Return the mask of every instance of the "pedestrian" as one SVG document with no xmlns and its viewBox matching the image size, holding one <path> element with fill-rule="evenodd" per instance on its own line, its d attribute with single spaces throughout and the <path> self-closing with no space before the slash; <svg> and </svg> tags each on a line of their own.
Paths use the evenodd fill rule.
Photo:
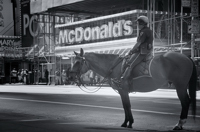
<svg viewBox="0 0 200 132">
<path fill-rule="evenodd" d="M 72 68 L 68 67 L 66 73 L 66 83 L 69 84 L 70 84 L 69 76 L 70 70 Z"/>
<path fill-rule="evenodd" d="M 18 81 L 18 83 L 22 83 L 22 82 L 21 69 L 19 69 L 17 73 Z"/>
<path fill-rule="evenodd" d="M 26 70 L 24 68 L 23 73 L 23 83 L 26 84 Z"/>
<path fill-rule="evenodd" d="M 66 81 L 67 75 L 66 71 L 63 69 L 62 74 L 62 79 L 63 85 L 66 85 Z"/>
<path fill-rule="evenodd" d="M 15 68 L 14 67 L 10 74 L 11 82 L 12 83 L 16 83 L 17 79 L 17 72 Z"/>
<path fill-rule="evenodd" d="M 29 77 L 30 84 L 34 84 L 34 70 L 30 70 L 29 72 L 30 78 Z"/>
<path fill-rule="evenodd" d="M 37 84 L 39 84 L 41 79 L 41 73 L 39 69 L 37 73 L 38 75 L 37 80 Z"/>
<path fill-rule="evenodd" d="M 37 70 L 34 70 L 34 83 L 36 86 L 38 82 L 36 81 L 38 81 L 37 77 L 38 79 L 38 74 Z"/>
<path fill-rule="evenodd" d="M 94 73 L 91 69 L 89 76 L 90 80 L 90 85 L 92 86 L 94 83 Z"/>
<path fill-rule="evenodd" d="M 24 84 L 28 84 L 28 78 L 29 80 L 28 75 L 28 70 L 26 68 L 24 71 Z"/>
<path fill-rule="evenodd" d="M 60 70 L 56 70 L 55 73 L 55 82 L 56 80 L 55 85 L 60 85 L 61 83 L 61 81 Z"/>
<path fill-rule="evenodd" d="M 24 83 L 24 69 L 22 69 L 21 72 L 21 82 Z"/>
<path fill-rule="evenodd" d="M 46 85 L 48 85 L 49 81 L 49 72 L 46 68 L 45 71 L 45 77 Z"/>
</svg>

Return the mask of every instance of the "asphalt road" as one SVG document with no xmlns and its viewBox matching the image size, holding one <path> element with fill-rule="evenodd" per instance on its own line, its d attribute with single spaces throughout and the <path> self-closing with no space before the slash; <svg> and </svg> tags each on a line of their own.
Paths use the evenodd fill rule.
<svg viewBox="0 0 200 132">
<path fill-rule="evenodd" d="M 178 121 L 181 107 L 175 91 L 173 90 L 159 90 L 148 93 L 140 93 L 130 94 L 130 98 L 132 107 L 132 111 L 135 122 L 132 129 L 126 128 L 121 128 L 120 126 L 124 120 L 124 113 L 119 95 L 115 91 L 108 87 L 104 87 L 95 93 L 85 93 L 75 86 L 62 86 L 26 85 L 0 85 L 0 132 L 77 132 L 127 132 L 161 132 L 171 132 L 174 126 Z M 193 132 L 200 131 L 200 92 L 197 93 L 197 114 L 195 122 L 190 114 L 184 128 L 183 132 Z M 97 87 L 87 87 L 91 90 Z"/>
</svg>

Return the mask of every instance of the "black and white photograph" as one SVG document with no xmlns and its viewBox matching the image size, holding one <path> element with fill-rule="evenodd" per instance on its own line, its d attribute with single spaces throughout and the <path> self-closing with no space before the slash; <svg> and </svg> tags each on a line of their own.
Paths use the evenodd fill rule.
<svg viewBox="0 0 200 132">
<path fill-rule="evenodd" d="M 200 132 L 200 0 L 0 0 L 0 132 Z"/>
</svg>

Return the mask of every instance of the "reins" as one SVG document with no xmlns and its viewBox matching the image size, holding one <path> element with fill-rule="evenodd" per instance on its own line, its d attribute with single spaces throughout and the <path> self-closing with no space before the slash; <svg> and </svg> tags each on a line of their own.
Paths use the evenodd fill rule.
<svg viewBox="0 0 200 132">
<path fill-rule="evenodd" d="M 89 70 L 89 66 L 87 65 L 84 57 L 78 56 L 82 59 L 81 63 L 81 67 L 80 65 L 78 72 L 76 72 L 76 77 L 78 78 L 78 82 L 77 83 L 75 79 L 74 83 L 76 83 L 79 88 L 83 91 L 87 93 L 94 93 L 98 91 L 101 87 L 98 88 L 93 91 L 92 91 L 85 86 L 81 79 L 81 71 L 83 67 L 83 64 L 84 62 Z M 85 90 L 80 86 L 82 85 L 85 89 L 89 90 L 89 92 Z"/>
<path fill-rule="evenodd" d="M 85 90 L 81 87 L 82 84 L 84 88 L 85 86 L 85 89 L 89 90 L 84 84 L 81 79 L 81 74 L 80 76 L 81 72 L 80 71 L 82 70 L 83 65 L 82 64 L 85 63 L 86 63 L 86 61 L 84 57 L 81 57 L 82 61 L 81 64 L 82 66 L 80 66 L 79 71 L 76 73 L 80 73 L 75 75 L 78 77 L 78 81 L 81 83 L 79 85 L 78 82 L 73 81 L 78 84 L 76 85 L 83 91 L 87 93 L 94 93 L 98 91 L 102 88 L 103 84 L 103 83 L 107 81 L 109 76 L 112 74 L 114 68 L 118 65 L 124 60 L 122 59 L 124 58 L 120 57 L 119 58 L 109 70 L 108 75 L 107 73 L 105 77 L 104 77 L 102 81 L 101 81 L 97 83 L 101 85 L 98 87 L 93 91 L 90 90 L 89 92 Z M 86 65 L 88 68 L 89 70 L 89 66 L 87 66 L 87 64 Z M 109 85 L 111 86 L 110 82 Z"/>
</svg>

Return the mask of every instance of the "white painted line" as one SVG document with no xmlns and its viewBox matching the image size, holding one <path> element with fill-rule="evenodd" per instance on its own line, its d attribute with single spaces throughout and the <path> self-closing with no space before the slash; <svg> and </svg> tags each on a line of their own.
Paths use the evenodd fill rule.
<svg viewBox="0 0 200 132">
<path fill-rule="evenodd" d="M 20 120 L 18 121 L 25 122 L 38 121 L 48 120 L 46 119 L 29 119 L 27 120 Z"/>
<path fill-rule="evenodd" d="M 64 122 L 62 123 L 57 123 L 55 124 L 64 125 L 73 125 L 74 123 L 74 125 L 78 124 L 87 125 L 99 125 L 98 121 L 97 123 L 93 122 Z M 108 126 L 116 125 L 114 123 L 106 123 L 107 127 Z"/>
<path fill-rule="evenodd" d="M 90 123 L 95 124 L 100 124 L 98 123 L 86 122 L 66 122 L 62 123 L 56 123 L 58 124 L 62 124 L 60 125 L 65 124 L 63 125 L 67 124 L 71 125 L 72 124 L 92 124 Z"/>
<path fill-rule="evenodd" d="M 69 125 L 74 124 L 83 124 L 79 122 L 73 122 L 71 123 L 56 123 L 59 124 L 71 124 Z"/>
<path fill-rule="evenodd" d="M 23 101 L 33 102 L 42 103 L 46 103 L 53 104 L 64 105 L 79 106 L 83 107 L 98 108 L 106 109 L 119 110 L 125 110 L 122 108 L 113 107 L 103 106 L 90 105 L 84 104 L 68 103 L 64 102 L 56 102 L 50 101 L 34 100 L 25 99 L 13 98 L 6 98 L 0 97 L 0 99 L 4 100 L 8 100 Z M 150 113 L 157 114 L 172 115 L 178 115 L 179 117 L 179 114 L 173 113 L 164 112 L 154 111 L 143 110 L 135 109 L 130 109 L 133 111 L 139 112 Z M 200 115 L 196 115 L 197 118 L 200 118 Z M 193 115 L 189 115 L 187 116 L 193 117 Z"/>
</svg>

